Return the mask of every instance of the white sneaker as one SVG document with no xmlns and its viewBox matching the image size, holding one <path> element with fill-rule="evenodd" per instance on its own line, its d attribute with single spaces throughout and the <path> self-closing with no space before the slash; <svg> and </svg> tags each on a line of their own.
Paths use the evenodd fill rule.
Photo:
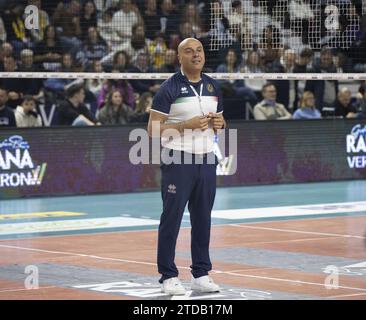
<svg viewBox="0 0 366 320">
<path fill-rule="evenodd" d="M 221 290 L 219 286 L 216 284 L 214 282 L 209 276 L 201 276 L 203 277 L 196 278 L 192 278 L 191 285 L 191 290 L 194 291 L 202 292 L 203 293 L 218 292 Z"/>
<path fill-rule="evenodd" d="M 179 279 L 177 277 L 173 277 L 163 281 L 161 291 L 169 295 L 185 295 L 186 291 Z"/>
</svg>

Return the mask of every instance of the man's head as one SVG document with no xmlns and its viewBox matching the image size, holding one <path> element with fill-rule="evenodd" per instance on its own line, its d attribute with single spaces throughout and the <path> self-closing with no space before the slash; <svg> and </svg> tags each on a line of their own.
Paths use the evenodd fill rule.
<svg viewBox="0 0 366 320">
<path fill-rule="evenodd" d="M 36 107 L 36 100 L 31 96 L 29 95 L 28 95 L 24 96 L 24 97 L 21 105 L 25 113 L 29 113 L 27 112 L 34 110 Z"/>
<path fill-rule="evenodd" d="M 351 101 L 352 95 L 351 96 L 351 91 L 347 88 L 343 88 L 339 90 L 338 95 L 338 100 L 342 106 L 346 107 L 347 106 L 348 106 Z"/>
<path fill-rule="evenodd" d="M 196 72 L 201 72 L 205 63 L 205 56 L 204 49 L 202 44 L 199 40 L 192 38 L 187 38 L 180 43 L 178 47 L 178 58 L 183 70 L 189 72 L 195 73 Z"/>
<path fill-rule="evenodd" d="M 320 55 L 320 63 L 323 68 L 329 68 L 333 63 L 333 55 L 330 49 L 326 48 L 323 48 Z"/>
<path fill-rule="evenodd" d="M 272 84 L 268 83 L 262 87 L 262 94 L 264 99 L 270 101 L 276 101 L 277 93 L 276 87 Z"/>
<path fill-rule="evenodd" d="M 28 49 L 23 49 L 21 52 L 20 56 L 21 58 L 21 62 L 23 67 L 29 68 L 33 66 L 34 59 L 34 55 L 32 50 Z"/>
<path fill-rule="evenodd" d="M 80 104 L 84 102 L 85 96 L 84 84 L 82 83 L 76 83 L 78 84 L 73 84 L 69 86 L 66 90 L 66 94 L 68 98 L 68 99 L 72 100 L 78 104 Z"/>
<path fill-rule="evenodd" d="M 0 108 L 2 108 L 7 103 L 8 99 L 8 95 L 7 90 L 1 87 L 0 88 Z"/>
<path fill-rule="evenodd" d="M 4 58 L 3 64 L 4 66 L 4 71 L 7 72 L 12 72 L 16 71 L 16 61 L 14 57 L 15 56 L 7 56 L 5 57 Z"/>
<path fill-rule="evenodd" d="M 165 63 L 168 65 L 175 65 L 177 58 L 177 56 L 176 51 L 172 49 L 168 49 L 165 54 Z"/>
<path fill-rule="evenodd" d="M 13 54 L 13 46 L 8 42 L 4 42 L 1 47 L 1 53 L 3 57 L 8 56 L 14 55 Z"/>
<path fill-rule="evenodd" d="M 69 53 L 65 53 L 64 55 L 63 53 L 62 59 L 62 63 L 63 69 L 68 70 L 72 68 L 73 63 L 73 59 L 71 54 Z"/>
<path fill-rule="evenodd" d="M 290 68 L 294 66 L 296 57 L 296 55 L 295 51 L 291 49 L 288 49 L 284 51 L 283 56 L 283 63 L 286 68 Z"/>
<path fill-rule="evenodd" d="M 313 51 L 311 49 L 307 48 L 306 48 L 302 50 L 299 56 L 299 64 L 303 66 L 306 65 L 308 65 L 311 61 L 313 57 Z"/>
<path fill-rule="evenodd" d="M 125 12 L 127 13 L 131 11 L 132 9 L 132 4 L 131 0 L 121 0 L 120 3 L 121 9 Z"/>
</svg>

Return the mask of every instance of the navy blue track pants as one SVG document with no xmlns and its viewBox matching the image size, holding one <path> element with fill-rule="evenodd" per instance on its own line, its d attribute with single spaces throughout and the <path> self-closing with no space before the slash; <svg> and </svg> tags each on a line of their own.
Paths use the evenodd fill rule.
<svg viewBox="0 0 366 320">
<path fill-rule="evenodd" d="M 187 202 L 190 215 L 191 227 L 191 253 L 192 261 L 191 270 L 192 276 L 196 278 L 207 275 L 212 267 L 209 255 L 209 249 L 211 222 L 211 211 L 214 203 L 216 191 L 216 170 L 217 158 L 213 155 L 214 163 L 208 164 L 206 154 L 201 161 L 204 164 L 197 164 L 193 155 L 188 153 L 192 158 L 192 164 L 183 164 L 183 159 L 184 153 L 180 152 L 182 159 L 182 164 L 173 163 L 168 165 L 164 164 L 161 165 L 161 191 L 163 203 L 163 210 L 160 221 L 158 237 L 158 272 L 162 275 L 159 281 L 160 283 L 169 278 L 178 276 L 178 271 L 174 261 L 176 244 L 177 239 L 183 215 Z"/>
</svg>

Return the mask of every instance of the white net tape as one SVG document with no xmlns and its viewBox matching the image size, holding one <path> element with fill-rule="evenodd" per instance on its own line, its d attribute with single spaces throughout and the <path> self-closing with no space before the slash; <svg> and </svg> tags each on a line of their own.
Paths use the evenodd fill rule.
<svg viewBox="0 0 366 320">
<path fill-rule="evenodd" d="M 23 78 L 46 79 L 98 79 L 102 80 L 113 79 L 140 80 L 163 80 L 168 78 L 173 75 L 170 73 L 113 73 L 65 72 L 0 72 L 0 78 Z M 264 80 L 336 80 L 340 81 L 353 80 L 357 81 L 362 80 L 366 80 L 366 73 L 286 73 L 210 73 L 206 73 L 211 77 L 218 80 L 243 80 L 247 79 Z"/>
</svg>

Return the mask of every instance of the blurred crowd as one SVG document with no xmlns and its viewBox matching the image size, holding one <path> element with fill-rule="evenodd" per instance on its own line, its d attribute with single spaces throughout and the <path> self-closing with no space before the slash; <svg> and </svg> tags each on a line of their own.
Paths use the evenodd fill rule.
<svg viewBox="0 0 366 320">
<path fill-rule="evenodd" d="M 157 0 L 22 0 L 7 1 L 0 0 L 0 72 L 111 72 L 152 73 L 157 72 L 172 73 L 178 71 L 177 46 L 183 38 L 192 37 L 199 38 L 205 47 L 206 57 L 205 72 L 234 73 L 242 72 L 255 73 L 323 73 L 364 72 L 366 68 L 366 25 L 362 10 L 362 1 L 352 0 L 339 0 L 341 12 L 339 32 L 330 33 L 320 28 L 318 40 L 311 36 L 314 16 L 324 1 L 296 0 L 283 1 L 251 0 L 244 1 L 218 0 L 209 1 Z M 120 124 L 147 121 L 154 94 L 159 90 L 162 80 L 109 80 L 89 79 L 83 82 L 56 78 L 45 79 L 11 78 L 0 79 L 0 125 L 20 126 Z M 335 80 L 315 81 L 288 80 L 282 81 L 267 81 L 263 79 L 250 80 L 219 81 L 224 101 L 224 113 L 227 119 L 244 119 L 244 109 L 249 108 L 253 119 L 300 119 L 334 117 L 355 118 L 365 116 L 365 86 L 360 82 L 357 94 Z M 28 29 L 25 24 L 25 9 L 29 4 L 39 8 L 38 29 Z M 44 119 L 49 117 L 49 111 L 55 116 L 55 120 L 46 124 Z M 255 26 L 255 19 L 261 20 L 261 28 Z M 47 110 L 40 111 L 40 106 L 48 106 Z"/>
</svg>

